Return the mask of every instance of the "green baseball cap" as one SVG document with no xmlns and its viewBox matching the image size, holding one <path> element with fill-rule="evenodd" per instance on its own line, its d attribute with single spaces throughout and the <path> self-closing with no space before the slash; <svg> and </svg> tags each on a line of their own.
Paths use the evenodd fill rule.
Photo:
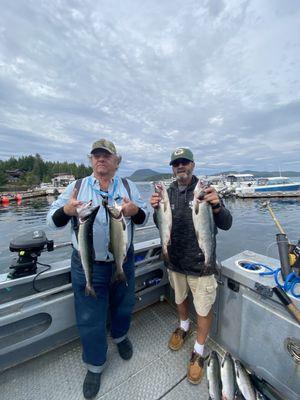
<svg viewBox="0 0 300 400">
<path fill-rule="evenodd" d="M 91 151 L 91 154 L 95 152 L 95 151 L 99 149 L 103 149 L 107 151 L 112 154 L 117 154 L 117 151 L 114 144 L 112 142 L 105 139 L 101 139 L 93 143 Z"/>
<path fill-rule="evenodd" d="M 186 159 L 193 162 L 194 160 L 193 154 L 191 150 L 189 148 L 185 148 L 181 147 L 179 148 L 177 148 L 171 155 L 171 159 L 170 164 L 171 166 L 173 162 L 178 159 Z"/>
</svg>

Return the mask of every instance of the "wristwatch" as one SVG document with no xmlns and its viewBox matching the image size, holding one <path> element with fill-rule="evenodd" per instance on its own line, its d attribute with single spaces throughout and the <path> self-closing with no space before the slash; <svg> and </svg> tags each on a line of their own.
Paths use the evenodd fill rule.
<svg viewBox="0 0 300 400">
<path fill-rule="evenodd" d="M 221 203 L 217 203 L 217 204 L 211 206 L 213 210 L 221 208 Z"/>
</svg>

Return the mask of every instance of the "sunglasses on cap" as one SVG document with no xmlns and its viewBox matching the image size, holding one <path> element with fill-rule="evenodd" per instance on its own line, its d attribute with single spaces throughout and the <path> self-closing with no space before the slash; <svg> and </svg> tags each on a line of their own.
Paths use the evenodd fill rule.
<svg viewBox="0 0 300 400">
<path fill-rule="evenodd" d="M 180 164 L 185 166 L 186 165 L 190 164 L 192 162 L 189 160 L 184 158 L 180 158 L 178 159 L 177 159 L 172 162 L 172 166 L 174 167 L 178 167 Z"/>
</svg>

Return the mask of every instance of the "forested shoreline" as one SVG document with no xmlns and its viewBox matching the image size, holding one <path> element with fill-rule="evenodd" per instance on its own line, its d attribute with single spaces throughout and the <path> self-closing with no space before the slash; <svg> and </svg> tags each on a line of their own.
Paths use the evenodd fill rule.
<svg viewBox="0 0 300 400">
<path fill-rule="evenodd" d="M 70 163 L 65 161 L 64 162 L 54 161 L 44 161 L 42 157 L 38 154 L 33 155 L 35 156 L 23 156 L 18 158 L 12 157 L 4 161 L 0 159 L 0 185 L 2 186 L 8 184 L 11 176 L 14 174 L 10 171 L 16 171 L 16 175 L 19 175 L 16 184 L 20 186 L 29 186 L 38 185 L 42 182 L 51 182 L 51 180 L 56 174 L 63 173 L 72 174 L 77 179 L 91 174 L 93 168 L 88 167 L 83 164 Z"/>
</svg>

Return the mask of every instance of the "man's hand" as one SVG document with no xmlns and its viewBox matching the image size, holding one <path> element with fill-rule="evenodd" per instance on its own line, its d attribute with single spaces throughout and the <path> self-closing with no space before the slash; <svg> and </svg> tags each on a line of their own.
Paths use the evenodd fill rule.
<svg viewBox="0 0 300 400">
<path fill-rule="evenodd" d="M 78 190 L 75 188 L 74 188 L 71 196 L 69 201 L 63 208 L 64 213 L 69 216 L 76 216 L 78 215 L 77 210 L 77 208 L 83 205 L 83 202 L 77 200 Z"/>
<path fill-rule="evenodd" d="M 134 216 L 138 213 L 139 209 L 139 207 L 132 202 L 132 201 L 125 197 L 123 199 L 122 208 L 122 212 L 125 217 L 130 217 Z"/>
<path fill-rule="evenodd" d="M 161 200 L 161 197 L 159 193 L 153 193 L 150 199 L 150 203 L 151 205 L 154 209 L 158 208 L 159 204 Z"/>
<path fill-rule="evenodd" d="M 213 211 L 215 214 L 220 212 L 221 206 L 221 202 L 219 197 L 216 191 L 213 187 L 210 186 L 204 189 L 205 194 L 204 199 L 204 200 L 211 204 L 212 208 L 213 206 Z M 219 204 L 219 208 L 218 206 Z"/>
</svg>

